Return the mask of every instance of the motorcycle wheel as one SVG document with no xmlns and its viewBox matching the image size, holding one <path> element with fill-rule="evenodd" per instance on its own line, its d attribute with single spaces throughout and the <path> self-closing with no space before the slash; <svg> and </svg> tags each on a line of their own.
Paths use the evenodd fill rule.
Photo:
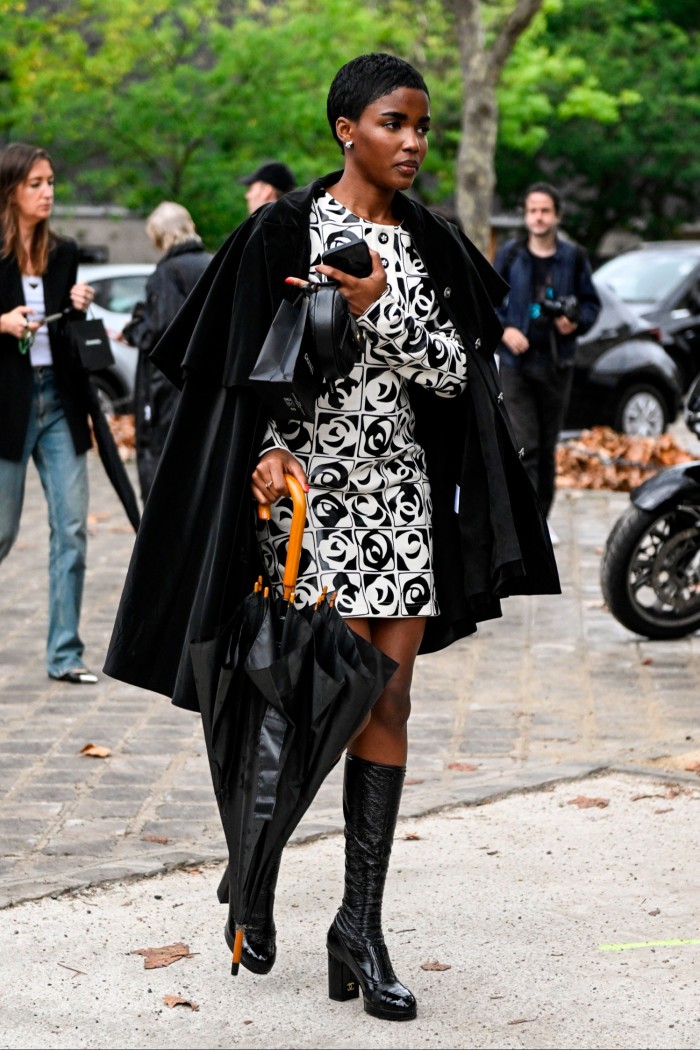
<svg viewBox="0 0 700 1050">
<path fill-rule="evenodd" d="M 632 504 L 615 524 L 607 540 L 601 563 L 601 587 L 606 604 L 616 619 L 628 629 L 651 639 L 666 640 L 682 637 L 700 629 L 700 513 L 697 508 L 678 506 L 646 512 Z"/>
</svg>

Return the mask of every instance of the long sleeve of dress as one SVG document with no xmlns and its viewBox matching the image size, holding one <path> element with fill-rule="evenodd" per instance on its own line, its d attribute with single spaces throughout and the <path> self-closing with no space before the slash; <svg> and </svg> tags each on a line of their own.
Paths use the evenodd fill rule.
<svg viewBox="0 0 700 1050">
<path fill-rule="evenodd" d="M 278 425 L 274 419 L 269 417 L 264 437 L 259 452 L 259 459 L 266 453 L 274 449 L 281 449 L 289 451 L 289 446 L 280 433 Z"/>
<path fill-rule="evenodd" d="M 467 382 L 467 357 L 458 334 L 448 319 L 439 316 L 438 302 L 419 304 L 426 319 L 421 320 L 406 311 L 388 288 L 356 321 L 366 335 L 372 352 L 388 366 L 406 378 L 443 397 L 454 397 L 463 392 Z"/>
</svg>

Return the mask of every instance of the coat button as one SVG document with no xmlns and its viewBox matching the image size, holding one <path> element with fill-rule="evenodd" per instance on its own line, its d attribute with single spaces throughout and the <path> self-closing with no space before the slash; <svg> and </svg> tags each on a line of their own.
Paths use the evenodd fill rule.
<svg viewBox="0 0 700 1050">
<path fill-rule="evenodd" d="M 443 294 L 445 299 L 446 299 L 450 298 L 451 294 L 451 289 L 449 286 L 444 289 L 444 293 Z"/>
<path fill-rule="evenodd" d="M 518 452 L 518 458 L 523 459 L 525 454 L 525 450 L 523 446 Z"/>
<path fill-rule="evenodd" d="M 388 243 L 389 237 L 387 233 L 385 232 L 381 232 L 378 237 L 379 243 L 384 244 Z"/>
<path fill-rule="evenodd" d="M 499 393 L 496 400 L 498 404 L 502 404 L 504 400 L 504 396 L 503 392 L 499 392 Z"/>
<path fill-rule="evenodd" d="M 480 338 L 476 338 L 474 343 L 475 349 L 477 349 L 481 347 L 481 340 Z"/>
</svg>

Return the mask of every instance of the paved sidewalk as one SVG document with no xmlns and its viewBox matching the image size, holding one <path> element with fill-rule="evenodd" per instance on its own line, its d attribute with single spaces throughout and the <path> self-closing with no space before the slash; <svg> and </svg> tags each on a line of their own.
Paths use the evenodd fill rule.
<svg viewBox="0 0 700 1050">
<path fill-rule="evenodd" d="M 612 493 L 562 492 L 555 507 L 554 524 L 563 542 L 556 550 L 565 592 L 560 597 L 510 598 L 504 604 L 504 616 L 443 653 L 419 659 L 415 682 L 408 775 L 401 813 L 408 818 L 458 803 L 476 802 L 607 769 L 654 771 L 686 765 L 700 757 L 697 700 L 700 690 L 699 637 L 661 644 L 642 641 L 617 624 L 603 607 L 598 582 L 599 555 L 611 525 L 626 504 L 627 496 Z M 0 906 L 113 879 L 157 873 L 181 865 L 222 859 L 225 851 L 198 719 L 172 707 L 166 699 L 102 677 L 97 687 L 72 687 L 47 679 L 43 659 L 46 624 L 47 530 L 45 506 L 35 472 L 31 469 L 20 539 L 0 572 Z M 87 666 L 101 668 L 134 536 L 95 456 L 91 457 L 91 531 L 83 622 Z M 297 842 L 341 828 L 340 767 L 336 768 L 294 837 Z M 90 758 L 80 753 L 87 743 L 111 748 L 109 758 Z"/>
<path fill-rule="evenodd" d="M 28 902 L 2 912 L 0 935 L 4 995 L 1 1045 L 19 1050 L 55 1048 L 229 1050 L 233 1048 L 357 1048 L 526 1048 L 695 1050 L 700 1043 L 700 943 L 696 832 L 700 784 L 679 788 L 658 777 L 614 774 L 399 822 L 385 898 L 384 927 L 397 973 L 418 998 L 418 1019 L 399 1025 L 365 1015 L 361 1001 L 331 1002 L 327 996 L 325 935 L 342 893 L 343 846 L 340 834 L 301 844 L 284 852 L 277 897 L 278 959 L 269 976 L 230 975 L 230 957 L 222 936 L 225 912 L 214 900 L 219 869 L 207 865 Z M 163 968 L 145 969 L 141 949 L 184 943 L 192 955 Z M 586 809 L 572 803 L 581 794 L 597 804 Z M 166 1006 L 170 995 L 195 1005 Z"/>
</svg>

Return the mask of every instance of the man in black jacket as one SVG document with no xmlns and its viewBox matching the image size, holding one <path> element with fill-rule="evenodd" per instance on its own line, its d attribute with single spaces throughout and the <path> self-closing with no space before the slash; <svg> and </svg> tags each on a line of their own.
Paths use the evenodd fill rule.
<svg viewBox="0 0 700 1050">
<path fill-rule="evenodd" d="M 496 270 L 510 285 L 509 295 L 497 311 L 504 328 L 500 351 L 500 376 L 509 414 L 518 443 L 524 447 L 523 462 L 538 494 L 543 512 L 548 515 L 554 499 L 555 483 L 555 449 L 568 404 L 572 382 L 576 337 L 592 328 L 600 310 L 600 301 L 591 279 L 591 266 L 583 248 L 558 236 L 561 208 L 559 195 L 552 185 L 541 182 L 531 185 L 525 195 L 525 220 L 527 238 L 508 241 L 497 253 L 494 264 Z"/>
<path fill-rule="evenodd" d="M 164 254 L 146 285 L 146 302 L 136 304 L 132 318 L 122 332 L 123 339 L 139 349 L 135 390 L 135 414 L 137 466 L 142 497 L 145 502 L 150 490 L 155 472 L 176 407 L 179 391 L 150 360 L 149 355 L 173 319 L 213 257 L 204 249 L 201 239 L 197 236 L 192 218 L 185 208 L 173 202 L 163 202 L 152 212 L 147 221 L 146 230 L 154 246 Z"/>
</svg>

